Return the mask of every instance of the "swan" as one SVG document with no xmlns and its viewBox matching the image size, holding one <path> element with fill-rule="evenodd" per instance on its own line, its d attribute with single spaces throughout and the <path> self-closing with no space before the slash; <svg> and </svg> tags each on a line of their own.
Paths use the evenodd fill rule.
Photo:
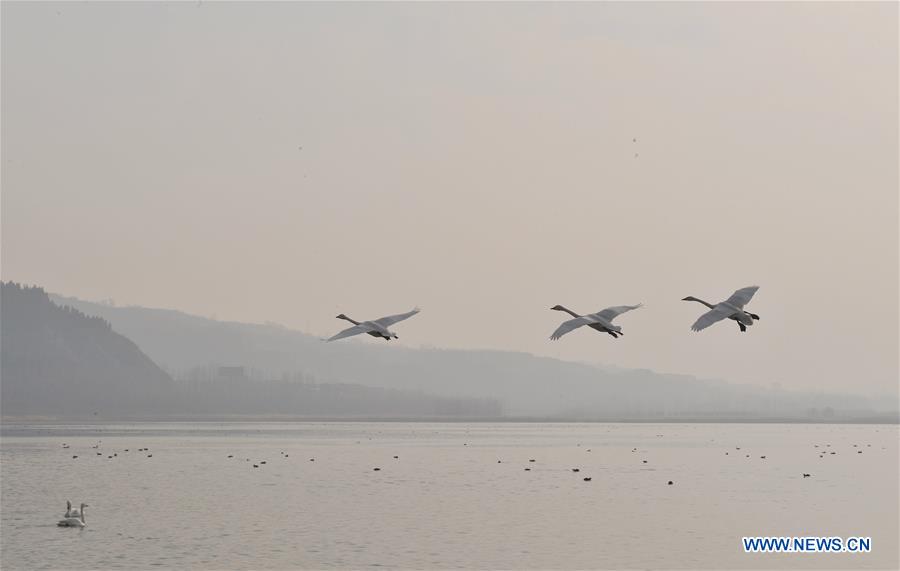
<svg viewBox="0 0 900 571">
<path fill-rule="evenodd" d="M 64 517 L 67 518 L 79 518 L 81 514 L 80 508 L 72 508 L 71 502 L 67 499 L 67 508 L 66 513 Z M 87 504 L 82 504 L 82 510 L 85 506 L 89 507 Z"/>
<path fill-rule="evenodd" d="M 66 501 L 67 507 L 64 517 L 66 518 L 75 517 L 79 517 L 80 513 L 78 509 L 75 509 L 73 514 L 73 511 L 71 501 L 68 500 Z"/>
<path fill-rule="evenodd" d="M 417 307 L 406 313 L 384 317 L 376 320 L 360 322 L 354 320 L 342 313 L 335 318 L 342 319 L 350 322 L 355 325 L 340 332 L 325 341 L 329 342 L 363 333 L 388 340 L 399 338 L 396 334 L 387 328 L 396 323 L 407 319 L 420 312 L 420 309 Z"/>
<path fill-rule="evenodd" d="M 587 325 L 596 330 L 610 334 L 615 338 L 623 334 L 620 326 L 612 325 L 612 320 L 619 315 L 628 311 L 642 307 L 642 304 L 631 306 L 616 306 L 607 308 L 593 314 L 589 314 L 581 316 L 560 305 L 555 306 L 550 309 L 554 310 L 563 311 L 568 313 L 575 318 L 562 323 L 549 338 L 555 341 L 567 333 L 583 325 Z"/>
<path fill-rule="evenodd" d="M 87 504 L 82 503 L 80 507 L 78 518 L 74 516 L 70 517 L 69 511 L 67 511 L 67 517 L 57 523 L 58 526 L 63 527 L 86 527 L 84 507 L 88 507 Z"/>
<path fill-rule="evenodd" d="M 696 297 L 690 296 L 683 298 L 683 301 L 696 301 L 708 307 L 710 311 L 702 315 L 690 328 L 694 331 L 700 331 L 725 318 L 731 319 L 737 322 L 741 332 L 745 332 L 747 326 L 753 325 L 753 320 L 759 320 L 759 316 L 744 310 L 744 306 L 749 302 L 760 286 L 749 286 L 736 291 L 726 300 L 715 305 L 709 303 Z"/>
</svg>

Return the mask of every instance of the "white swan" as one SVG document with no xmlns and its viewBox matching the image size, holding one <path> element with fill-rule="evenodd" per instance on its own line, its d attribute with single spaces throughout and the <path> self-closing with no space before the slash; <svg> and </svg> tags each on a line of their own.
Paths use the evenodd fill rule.
<svg viewBox="0 0 900 571">
<path fill-rule="evenodd" d="M 85 527 L 86 524 L 85 519 L 85 507 L 89 507 L 85 503 L 81 503 L 78 517 L 68 517 L 68 515 L 71 509 L 67 510 L 67 517 L 60 521 L 56 524 L 61 527 Z M 66 503 L 70 505 L 69 502 Z"/>
<path fill-rule="evenodd" d="M 760 286 L 749 286 L 736 291 L 726 300 L 714 305 L 695 297 L 691 296 L 683 298 L 684 301 L 696 301 L 710 308 L 708 312 L 702 315 L 690 328 L 694 331 L 700 331 L 721 320 L 728 318 L 736 321 L 741 331 L 745 332 L 747 326 L 753 325 L 753 320 L 759 320 L 759 316 L 744 310 L 744 306 L 749 302 Z"/>
<path fill-rule="evenodd" d="M 623 335 L 621 327 L 612 324 L 612 320 L 619 315 L 628 311 L 642 307 L 642 304 L 631 306 L 616 306 L 604 309 L 596 313 L 580 316 L 564 307 L 560 305 L 555 306 L 551 309 L 560 311 L 564 311 L 575 317 L 575 318 L 562 323 L 549 338 L 555 341 L 567 333 L 583 325 L 587 325 L 596 330 L 610 334 L 615 338 L 619 335 Z"/>
<path fill-rule="evenodd" d="M 73 510 L 71 502 L 68 500 L 66 501 L 67 509 L 64 517 L 67 518 L 73 517 L 77 518 L 80 517 L 80 510 L 77 508 Z"/>
<path fill-rule="evenodd" d="M 354 326 L 340 332 L 325 341 L 329 342 L 363 333 L 388 340 L 399 338 L 396 334 L 388 329 L 389 326 L 406 319 L 420 312 L 418 307 L 409 312 L 401 314 L 385 317 L 371 321 L 359 322 L 352 319 L 343 314 L 336 316 L 336 318 L 345 320 L 354 324 Z"/>
</svg>

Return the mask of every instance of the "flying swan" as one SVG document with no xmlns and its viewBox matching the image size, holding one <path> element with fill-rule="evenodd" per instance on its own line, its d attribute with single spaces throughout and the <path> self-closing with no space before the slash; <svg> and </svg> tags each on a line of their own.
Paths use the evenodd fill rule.
<svg viewBox="0 0 900 571">
<path fill-rule="evenodd" d="M 555 341 L 567 333 L 581 326 L 586 325 L 598 331 L 607 333 L 616 338 L 623 334 L 620 326 L 612 325 L 612 320 L 619 315 L 628 311 L 642 307 L 642 304 L 631 306 L 616 306 L 604 309 L 596 313 L 580 316 L 572 311 L 559 304 L 551 308 L 552 310 L 563 311 L 571 315 L 575 318 L 562 323 L 549 338 Z"/>
<path fill-rule="evenodd" d="M 71 511 L 71 509 L 67 510 L 67 517 L 57 523 L 58 526 L 63 527 L 85 527 L 85 507 L 88 507 L 87 504 L 82 503 L 79 512 L 79 517 L 69 517 L 68 515 Z"/>
<path fill-rule="evenodd" d="M 340 332 L 325 341 L 329 342 L 363 333 L 388 340 L 399 338 L 396 334 L 388 329 L 389 326 L 409 318 L 421 311 L 418 307 L 409 312 L 385 317 L 376 320 L 360 322 L 354 320 L 342 313 L 335 318 L 342 319 L 350 322 L 355 325 Z"/>
<path fill-rule="evenodd" d="M 741 332 L 745 332 L 747 327 L 753 325 L 753 320 L 759 320 L 759 316 L 744 310 L 744 306 L 749 302 L 760 286 L 749 286 L 736 291 L 726 300 L 715 305 L 709 303 L 696 297 L 690 296 L 683 298 L 683 301 L 696 301 L 710 308 L 708 312 L 702 315 L 690 328 L 694 331 L 700 331 L 723 319 L 731 319 L 737 322 Z"/>
</svg>

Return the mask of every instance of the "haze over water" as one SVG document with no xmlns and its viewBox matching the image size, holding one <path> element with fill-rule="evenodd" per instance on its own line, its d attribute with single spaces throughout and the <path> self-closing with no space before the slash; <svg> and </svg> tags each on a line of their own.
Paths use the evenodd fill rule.
<svg viewBox="0 0 900 571">
<path fill-rule="evenodd" d="M 898 427 L 881 425 L 322 423 L 148 423 L 77 425 L 4 425 L 0 456 L 2 475 L 2 569 L 97 568 L 358 568 L 376 566 L 407 568 L 898 568 Z M 872 536 L 871 554 L 744 554 L 742 536 Z M 67 501 L 88 503 L 85 530 L 56 528 Z"/>
</svg>

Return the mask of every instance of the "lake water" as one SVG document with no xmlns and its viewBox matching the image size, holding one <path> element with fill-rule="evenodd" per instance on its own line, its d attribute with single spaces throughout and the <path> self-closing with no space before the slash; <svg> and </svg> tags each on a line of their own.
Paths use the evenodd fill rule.
<svg viewBox="0 0 900 571">
<path fill-rule="evenodd" d="M 163 423 L 72 425 L 4 425 L 0 445 L 0 563 L 3 569 L 298 568 L 567 568 L 899 568 L 898 427 L 892 425 L 420 423 L 309 423 Z M 745 554 L 742 536 L 871 536 L 872 552 L 865 554 Z M 85 529 L 57 528 L 67 501 L 88 503 Z"/>
</svg>

